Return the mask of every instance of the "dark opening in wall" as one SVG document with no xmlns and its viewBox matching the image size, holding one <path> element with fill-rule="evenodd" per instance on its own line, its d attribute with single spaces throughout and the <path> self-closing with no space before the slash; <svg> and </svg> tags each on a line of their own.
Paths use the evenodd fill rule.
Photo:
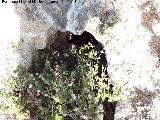
<svg viewBox="0 0 160 120">
<path fill-rule="evenodd" d="M 38 74 L 36 73 L 41 74 L 45 73 L 46 61 L 49 61 L 51 69 L 55 70 L 53 68 L 57 66 L 55 65 L 63 66 L 62 68 L 64 72 L 63 74 L 66 75 L 66 74 L 69 76 L 74 73 L 72 71 L 77 70 L 75 69 L 80 69 L 84 68 L 84 72 L 86 68 L 87 69 L 88 69 L 86 72 L 90 71 L 89 70 L 86 66 L 91 63 L 91 67 L 97 69 L 96 68 L 96 64 L 98 68 L 98 71 L 96 75 L 97 76 L 104 80 L 102 81 L 107 87 L 109 84 L 109 89 L 105 91 L 107 91 L 111 94 L 113 94 L 112 87 L 113 89 L 113 85 L 108 83 L 108 78 L 109 78 L 107 70 L 107 65 L 108 67 L 107 61 L 106 52 L 104 49 L 103 45 L 97 40 L 95 38 L 92 34 L 86 31 L 85 31 L 80 35 L 74 35 L 73 33 L 67 32 L 62 32 L 58 31 L 56 34 L 56 38 L 54 38 L 54 42 L 51 44 L 47 44 L 47 47 L 43 49 L 38 49 L 36 54 L 37 54 L 35 58 L 33 58 L 31 67 L 30 67 L 28 71 L 32 74 L 36 76 Z M 118 102 L 108 102 L 108 98 L 106 98 L 103 102 L 100 99 L 98 103 L 103 104 L 104 115 L 103 120 L 114 120 L 114 116 L 116 104 Z M 84 81 L 87 82 L 80 77 L 84 76 L 81 73 L 86 74 L 82 72 L 80 73 L 76 73 L 76 75 L 73 79 L 74 88 L 73 93 L 77 96 L 87 93 L 83 93 L 83 87 Z M 67 108 L 73 110 L 71 109 L 75 107 L 80 107 L 77 102 L 73 103 L 68 100 L 65 104 Z M 92 85 L 95 87 L 88 88 L 86 88 L 94 91 L 92 92 L 96 95 L 99 91 L 100 87 Z M 92 58 L 89 57 L 89 53 L 92 51 L 96 52 L 96 56 Z M 90 109 L 88 101 L 89 98 L 86 98 L 85 105 L 89 107 L 87 108 Z M 91 46 L 85 48 L 85 46 L 90 44 Z M 95 84 L 100 81 L 98 81 L 94 80 Z M 96 79 L 95 75 L 94 77 L 91 79 Z M 71 116 L 67 116 L 66 119 L 67 119 Z M 84 46 L 85 49 L 81 50 Z M 71 48 L 74 52 L 70 51 Z M 79 62 L 81 61 L 85 61 L 85 63 L 83 62 Z M 102 73 L 104 73 L 104 76 L 102 76 Z M 85 67 L 80 67 L 83 66 Z M 92 70 L 91 68 L 89 69 Z M 65 83 L 68 84 L 70 83 Z M 84 83 L 87 84 L 89 83 Z"/>
</svg>

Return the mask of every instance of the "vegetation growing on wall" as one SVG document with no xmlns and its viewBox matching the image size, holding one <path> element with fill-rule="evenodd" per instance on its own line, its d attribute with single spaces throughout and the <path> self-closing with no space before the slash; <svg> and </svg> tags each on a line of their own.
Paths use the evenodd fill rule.
<svg viewBox="0 0 160 120">
<path fill-rule="evenodd" d="M 90 51 L 87 55 L 85 51 L 93 47 L 93 46 L 89 44 L 82 48 L 77 52 L 73 45 L 67 54 L 61 54 L 55 51 L 51 53 L 50 51 L 46 51 L 42 53 L 38 53 L 42 57 L 34 58 L 31 64 L 35 67 L 30 73 L 25 69 L 21 67 L 17 68 L 15 72 L 17 76 L 12 76 L 12 81 L 10 85 L 12 86 L 12 93 L 15 103 L 18 104 L 21 109 L 21 112 L 25 112 L 29 111 L 30 118 L 34 119 L 36 116 L 40 119 L 53 120 L 51 119 L 61 120 L 65 119 L 66 120 L 82 120 L 93 119 L 98 120 L 103 113 L 103 107 L 100 106 L 107 97 L 110 101 L 114 101 L 115 96 L 119 96 L 120 88 L 115 91 L 113 85 L 107 82 L 108 78 L 107 79 L 102 72 L 102 78 L 97 77 L 98 69 L 97 63 L 93 65 L 93 59 L 97 62 L 96 54 L 97 54 L 94 50 L 90 50 Z M 40 61 L 45 61 L 44 69 L 41 69 L 41 65 L 43 66 Z"/>
</svg>

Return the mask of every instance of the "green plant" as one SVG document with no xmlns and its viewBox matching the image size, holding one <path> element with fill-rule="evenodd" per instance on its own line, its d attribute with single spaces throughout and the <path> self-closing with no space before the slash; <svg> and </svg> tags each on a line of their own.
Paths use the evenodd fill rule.
<svg viewBox="0 0 160 120">
<path fill-rule="evenodd" d="M 29 104 L 36 103 L 35 106 L 37 106 L 38 108 L 35 107 L 35 111 L 39 118 L 43 119 L 52 120 L 60 120 L 67 119 L 72 120 L 70 119 L 78 120 L 95 119 L 97 120 L 99 115 L 103 114 L 103 110 L 99 106 L 105 99 L 113 97 L 114 92 L 112 87 L 110 83 L 106 85 L 107 78 L 102 74 L 103 78 L 97 78 L 98 68 L 98 64 L 92 65 L 93 60 L 99 60 L 95 57 L 97 56 L 97 52 L 92 49 L 94 47 L 90 44 L 89 44 L 77 51 L 76 48 L 72 47 L 67 54 L 60 54 L 55 51 L 42 53 L 46 61 L 44 70 L 40 73 L 33 74 L 28 72 L 27 70 L 19 66 L 15 72 L 18 75 L 12 76 L 12 80 L 11 84 L 13 92 L 12 93 L 15 103 L 21 107 L 22 112 L 30 111 Z M 40 63 L 37 62 L 38 59 L 33 61 L 36 69 L 39 69 Z M 31 85 L 33 86 L 30 93 L 29 90 Z M 76 65 L 72 65 L 72 63 L 76 62 L 78 63 Z M 67 61 L 72 57 L 71 61 Z"/>
</svg>

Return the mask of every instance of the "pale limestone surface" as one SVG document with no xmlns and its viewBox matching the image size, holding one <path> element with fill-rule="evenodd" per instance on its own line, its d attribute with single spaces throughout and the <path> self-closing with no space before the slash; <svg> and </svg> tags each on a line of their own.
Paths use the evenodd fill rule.
<svg viewBox="0 0 160 120">
<path fill-rule="evenodd" d="M 116 109 L 115 120 L 160 120 L 159 106 L 159 102 L 160 92 L 159 94 L 160 84 L 159 80 L 160 78 L 160 37 L 160 4 L 159 0 L 151 0 L 151 2 L 147 2 L 147 0 L 136 0 L 128 1 L 130 0 L 113 1 L 113 5 L 111 2 L 103 0 L 100 1 L 96 0 L 91 0 L 87 2 L 83 0 L 77 0 L 77 3 L 63 3 L 56 5 L 35 5 L 28 4 L 24 5 L 20 4 L 16 6 L 16 15 L 13 11 L 13 5 L 9 4 L 4 5 L 0 4 L 0 16 L 2 16 L 0 20 L 0 42 L 1 46 L 0 51 L 0 77 L 5 78 L 15 69 L 18 64 L 28 67 L 31 61 L 31 54 L 33 46 L 39 49 L 43 49 L 49 39 L 54 39 L 54 34 L 57 30 L 66 31 L 66 30 L 78 34 L 85 30 L 90 32 L 100 41 L 104 44 L 107 52 L 107 59 L 109 64 L 108 69 L 110 77 L 110 81 L 115 82 L 122 81 L 123 85 L 123 95 L 125 99 L 119 101 Z M 113 14 L 107 20 L 107 22 L 113 22 L 119 20 L 121 20 L 112 27 L 108 27 L 104 35 L 101 35 L 96 28 L 101 22 L 100 20 L 103 16 L 103 12 L 109 10 L 116 11 L 119 17 Z M 13 51 L 11 43 L 18 45 L 19 41 L 18 53 Z M 150 10 L 154 7 L 155 11 Z M 1 83 L 1 88 L 3 87 Z"/>
</svg>

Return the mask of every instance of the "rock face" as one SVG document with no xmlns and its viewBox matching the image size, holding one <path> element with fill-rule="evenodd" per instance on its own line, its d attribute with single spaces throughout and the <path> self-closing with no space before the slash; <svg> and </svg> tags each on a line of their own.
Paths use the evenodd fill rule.
<svg viewBox="0 0 160 120">
<path fill-rule="evenodd" d="M 159 0 L 135 0 L 129 1 L 125 0 L 117 1 L 115 0 L 112 2 L 108 0 L 78 0 L 70 2 L 66 0 L 66 1 L 53 4 L 49 4 L 49 0 L 45 0 L 43 4 L 38 3 L 34 4 L 27 3 L 25 4 L 15 4 L 15 10 L 20 19 L 20 28 L 19 57 L 19 61 L 21 65 L 28 67 L 31 61 L 33 46 L 39 49 L 43 49 L 48 41 L 54 43 L 55 34 L 58 30 L 63 32 L 68 31 L 72 32 L 75 34 L 79 34 L 85 30 L 90 32 L 100 41 L 105 45 L 107 53 L 107 59 L 109 63 L 108 69 L 111 81 L 115 82 L 118 81 L 122 81 L 123 85 L 123 95 L 125 99 L 119 102 L 116 109 L 115 120 L 151 119 L 155 120 L 159 120 L 160 116 L 158 104 L 160 83 L 159 84 L 160 72 L 160 61 L 159 63 L 160 55 L 160 29 L 160 4 Z M 96 30 L 101 28 L 101 27 L 105 29 L 105 33 L 103 36 Z M 113 26 L 111 25 L 119 20 L 119 22 Z M 14 30 L 9 33 L 13 33 L 17 34 Z M 4 43 L 0 41 L 3 46 L 6 47 Z M 8 29 L 6 34 L 9 34 Z M 118 13 L 119 17 L 115 14 Z M 1 64 L 3 65 L 4 59 Z"/>
<path fill-rule="evenodd" d="M 20 49 L 24 49 L 28 51 L 29 52 L 21 52 L 21 64 L 27 67 L 30 62 L 31 54 L 31 47 L 35 44 L 36 48 L 41 49 L 45 47 L 47 40 L 48 42 L 48 38 L 54 39 L 54 35 L 58 30 L 63 32 L 64 31 L 69 31 L 76 34 L 80 34 L 82 32 L 86 29 L 85 27 L 89 20 L 93 18 L 100 18 L 103 23 L 106 22 L 115 22 L 119 19 L 114 15 L 116 15 L 114 11 L 114 7 L 111 1 L 105 0 L 100 1 L 96 0 L 87 1 L 83 0 L 79 0 L 73 1 L 58 1 L 58 3 L 50 4 L 50 0 L 47 0 L 42 3 L 37 3 L 33 4 L 29 3 L 21 4 L 16 4 L 15 6 L 15 10 L 21 19 L 21 31 L 20 38 L 22 39 L 20 43 Z M 26 47 L 26 44 L 30 44 L 31 45 Z M 106 13 L 108 12 L 106 11 L 112 11 L 110 12 Z M 95 28 L 97 27 L 96 25 Z"/>
<path fill-rule="evenodd" d="M 160 78 L 159 69 L 159 37 L 159 33 L 157 32 L 157 28 L 159 25 L 159 20 L 158 14 L 159 12 L 158 7 L 160 4 L 158 1 L 143 1 L 133 0 L 130 4 L 125 0 L 115 2 L 115 7 L 119 9 L 121 21 L 117 24 L 111 29 L 107 29 L 108 36 L 104 39 L 110 40 L 106 42 L 106 51 L 110 51 L 107 53 L 109 64 L 108 70 L 112 81 L 123 81 L 124 85 L 123 86 L 123 90 L 124 88 L 123 94 L 126 100 L 123 99 L 122 101 L 118 103 L 116 110 L 115 119 L 118 120 L 143 120 L 150 119 L 157 120 L 160 118 L 160 114 L 157 112 L 156 103 L 157 99 L 159 95 L 159 76 Z"/>
<path fill-rule="evenodd" d="M 92 18 L 93 18 L 100 17 L 98 18 L 102 21 L 100 22 L 106 22 L 110 23 L 119 21 L 118 20 L 118 17 L 113 15 L 117 15 L 115 13 L 114 7 L 111 1 L 107 0 L 100 0 L 102 1 L 94 0 L 87 1 L 83 0 L 77 0 L 77 2 L 76 3 L 72 3 L 71 7 L 68 12 L 67 15 L 67 23 L 66 30 L 70 31 L 76 34 L 79 34 L 87 28 L 85 28 L 88 21 Z M 96 27 L 98 26 L 93 26 Z M 108 15 L 107 13 L 108 11 Z"/>
</svg>

